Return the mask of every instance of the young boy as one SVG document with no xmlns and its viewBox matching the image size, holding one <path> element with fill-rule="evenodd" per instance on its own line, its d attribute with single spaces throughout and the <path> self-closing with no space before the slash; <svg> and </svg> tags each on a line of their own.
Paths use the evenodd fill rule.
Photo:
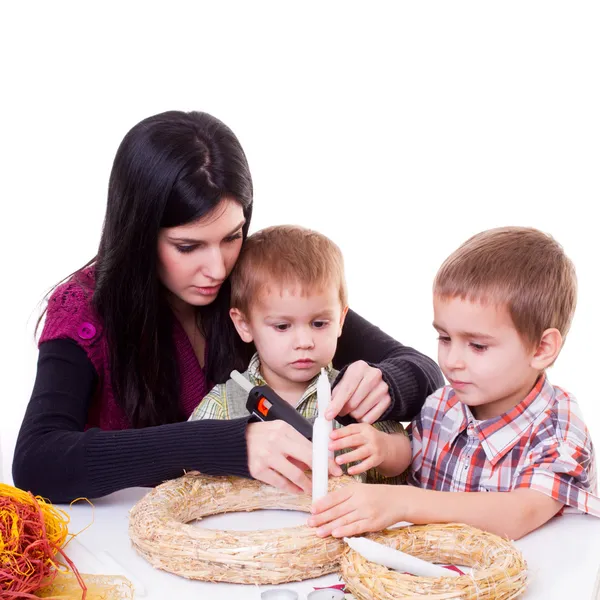
<svg viewBox="0 0 600 600">
<path fill-rule="evenodd" d="M 253 385 L 268 385 L 307 419 L 312 420 L 317 416 L 316 382 L 322 367 L 326 368 L 330 382 L 334 382 L 338 374 L 331 365 L 347 310 L 347 296 L 342 256 L 338 247 L 326 237 L 314 231 L 292 226 L 279 226 L 265 229 L 254 234 L 247 239 L 231 276 L 232 297 L 230 314 L 237 331 L 244 342 L 253 342 L 257 351 L 244 374 Z M 407 468 L 410 461 L 410 442 L 399 422 L 382 422 L 372 425 L 359 423 L 337 430 L 340 425 L 335 421 L 332 446 L 342 443 L 349 452 L 335 459 L 339 466 L 359 461 L 348 468 L 348 474 L 357 476 L 369 472 L 361 480 L 379 481 L 399 475 Z M 214 387 L 194 411 L 189 419 L 231 419 L 247 415 L 247 393 L 233 379 Z"/>
<path fill-rule="evenodd" d="M 576 303 L 576 279 L 574 267 L 557 242 L 535 229 L 512 227 L 485 231 L 471 238 L 447 259 L 438 272 L 434 285 L 434 327 L 439 335 L 438 362 L 449 384 L 428 397 L 420 415 L 411 423 L 412 457 L 407 486 L 353 485 L 333 493 L 315 503 L 309 525 L 319 527 L 318 535 L 348 536 L 379 530 L 403 520 L 417 524 L 462 522 L 515 540 L 541 526 L 565 506 L 600 516 L 600 500 L 596 495 L 595 459 L 591 440 L 574 397 L 549 383 L 546 371 L 556 360 L 570 326 Z"/>
</svg>

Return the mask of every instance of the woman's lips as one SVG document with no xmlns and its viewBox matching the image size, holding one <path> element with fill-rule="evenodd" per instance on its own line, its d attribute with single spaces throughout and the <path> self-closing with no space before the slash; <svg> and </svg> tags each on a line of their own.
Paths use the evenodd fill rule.
<svg viewBox="0 0 600 600">
<path fill-rule="evenodd" d="M 211 296 L 217 294 L 222 284 L 214 286 L 206 286 L 202 287 L 198 286 L 192 286 L 193 291 L 198 294 L 206 296 Z"/>
</svg>

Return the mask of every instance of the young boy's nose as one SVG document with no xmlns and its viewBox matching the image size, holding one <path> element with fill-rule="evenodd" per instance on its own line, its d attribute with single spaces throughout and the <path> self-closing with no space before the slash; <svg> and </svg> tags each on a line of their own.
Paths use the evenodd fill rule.
<svg viewBox="0 0 600 600">
<path fill-rule="evenodd" d="M 298 349 L 311 349 L 314 345 L 313 337 L 311 331 L 303 328 L 299 328 L 296 332 L 295 343 L 295 347 Z"/>
</svg>

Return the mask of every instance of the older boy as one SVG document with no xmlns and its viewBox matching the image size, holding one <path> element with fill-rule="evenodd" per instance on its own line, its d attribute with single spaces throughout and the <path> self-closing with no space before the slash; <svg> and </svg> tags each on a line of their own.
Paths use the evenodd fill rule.
<svg viewBox="0 0 600 600">
<path fill-rule="evenodd" d="M 486 231 L 471 238 L 444 262 L 434 282 L 434 326 L 439 335 L 438 362 L 449 384 L 428 398 L 419 416 L 411 423 L 412 455 L 408 486 L 353 486 L 328 495 L 316 503 L 309 524 L 320 527 L 319 535 L 347 536 L 378 530 L 403 520 L 419 524 L 426 523 L 463 522 L 516 540 L 540 526 L 566 506 L 600 516 L 600 499 L 595 496 L 596 480 L 593 445 L 574 396 L 550 384 L 545 370 L 555 362 L 570 326 L 576 303 L 576 279 L 574 267 L 561 248 L 550 236 L 534 229 L 512 227 Z"/>
</svg>

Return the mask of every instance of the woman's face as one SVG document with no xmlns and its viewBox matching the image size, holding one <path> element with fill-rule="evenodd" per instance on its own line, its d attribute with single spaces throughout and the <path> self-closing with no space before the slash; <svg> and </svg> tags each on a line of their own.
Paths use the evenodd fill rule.
<svg viewBox="0 0 600 600">
<path fill-rule="evenodd" d="M 222 284 L 229 275 L 240 253 L 242 242 L 242 228 L 245 222 L 242 206 L 234 200 L 225 197 L 212 212 L 198 220 L 184 225 L 160 230 L 158 240 L 158 276 L 162 283 L 171 293 L 182 301 L 193 306 L 207 305 L 214 301 Z"/>
</svg>

